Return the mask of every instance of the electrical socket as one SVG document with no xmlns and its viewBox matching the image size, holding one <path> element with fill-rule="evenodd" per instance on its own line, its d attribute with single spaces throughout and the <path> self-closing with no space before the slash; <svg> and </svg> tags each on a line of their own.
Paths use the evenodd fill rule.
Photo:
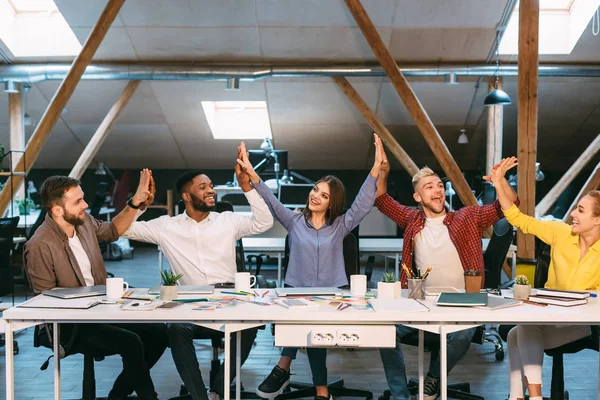
<svg viewBox="0 0 600 400">
<path fill-rule="evenodd" d="M 312 330 L 310 336 L 312 346 L 336 346 L 336 335 L 335 331 L 326 330 L 320 329 Z"/>
<path fill-rule="evenodd" d="M 359 346 L 360 344 L 360 331 L 356 329 L 341 329 L 337 331 L 337 344 L 340 346 L 348 346 L 346 347 Z"/>
</svg>

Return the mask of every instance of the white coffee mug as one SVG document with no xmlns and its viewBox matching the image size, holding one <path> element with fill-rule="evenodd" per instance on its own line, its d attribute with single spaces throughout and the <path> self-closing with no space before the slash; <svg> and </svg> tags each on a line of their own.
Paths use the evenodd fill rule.
<svg viewBox="0 0 600 400">
<path fill-rule="evenodd" d="M 127 282 L 124 282 L 124 278 L 106 278 L 106 293 L 107 299 L 114 300 L 120 299 L 127 290 L 128 290 L 129 286 Z"/>
<path fill-rule="evenodd" d="M 256 284 L 256 276 L 252 275 L 248 272 L 239 272 L 235 274 L 235 290 L 247 291 Z"/>
<path fill-rule="evenodd" d="M 352 296 L 357 296 L 361 297 L 365 296 L 367 289 L 367 282 L 366 275 L 351 275 L 350 280 L 350 290 Z"/>
</svg>

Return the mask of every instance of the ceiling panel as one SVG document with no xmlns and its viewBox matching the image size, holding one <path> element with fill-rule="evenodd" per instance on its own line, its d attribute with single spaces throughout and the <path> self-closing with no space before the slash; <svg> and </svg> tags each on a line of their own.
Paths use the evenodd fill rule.
<svg viewBox="0 0 600 400">
<path fill-rule="evenodd" d="M 256 13 L 253 1 L 245 0 L 161 0 L 128 0 L 120 13 L 121 18 L 124 24 L 129 27 L 167 26 L 175 27 L 256 27 Z"/>
<path fill-rule="evenodd" d="M 428 29 L 435 28 L 455 27 L 488 28 L 494 29 L 500 20 L 508 0 L 478 0 L 474 1 L 456 0 L 400 0 L 394 19 L 394 26 L 399 27 L 416 27 Z"/>
<path fill-rule="evenodd" d="M 54 0 L 55 3 L 67 22 L 72 27 L 93 27 L 97 22 L 99 17 L 107 4 L 107 0 L 87 0 L 83 1 L 79 0 Z M 111 26 L 122 26 L 122 24 L 119 15 Z M 128 2 L 127 1 L 123 7 L 127 7 Z"/>
<path fill-rule="evenodd" d="M 129 36 L 140 59 L 147 60 L 198 60 L 207 59 L 211 61 L 215 59 L 222 61 L 231 60 L 242 58 L 247 61 L 252 60 L 261 61 L 257 28 L 192 28 L 136 27 L 128 29 Z"/>
<path fill-rule="evenodd" d="M 321 83 L 309 82 L 267 82 L 267 90 L 271 120 L 273 125 L 292 124 L 306 124 L 308 120 L 313 124 L 332 124 L 365 123 L 363 118 L 335 83 L 330 81 Z M 380 85 L 376 83 L 360 82 L 352 84 L 355 89 L 371 109 L 375 109 Z"/>
<path fill-rule="evenodd" d="M 258 22 L 260 26 L 302 27 L 313 26 L 356 26 L 355 22 L 343 0 L 256 0 Z M 361 3 L 376 26 L 391 26 L 398 0 L 363 0 Z"/>
<path fill-rule="evenodd" d="M 350 61 L 348 60 L 372 61 L 377 59 L 358 28 L 320 27 L 260 27 L 260 40 L 262 53 L 265 61 L 280 60 L 300 60 L 304 62 L 313 60 L 328 61 L 336 60 Z M 389 43 L 391 28 L 376 28 L 385 44 Z"/>
<path fill-rule="evenodd" d="M 126 28 L 111 27 L 107 33 L 100 46 L 96 52 L 93 59 L 95 61 L 124 60 L 130 61 L 138 59 L 137 55 L 130 40 Z M 86 27 L 77 27 L 72 29 L 82 45 L 87 40 L 92 28 Z"/>
</svg>

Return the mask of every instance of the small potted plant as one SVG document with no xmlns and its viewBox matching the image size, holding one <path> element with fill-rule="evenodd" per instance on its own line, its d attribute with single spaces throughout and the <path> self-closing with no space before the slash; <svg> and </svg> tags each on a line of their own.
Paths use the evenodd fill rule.
<svg viewBox="0 0 600 400">
<path fill-rule="evenodd" d="M 530 296 L 531 288 L 528 279 L 525 275 L 518 275 L 515 280 L 515 283 L 513 287 L 513 295 L 515 299 L 527 300 Z"/>
<path fill-rule="evenodd" d="M 16 204 L 18 208 L 19 214 L 20 215 L 29 215 L 30 211 L 35 209 L 35 204 L 31 198 L 27 198 L 23 199 L 19 199 L 15 201 Z"/>
<path fill-rule="evenodd" d="M 382 281 L 378 282 L 377 291 L 377 299 L 395 299 L 401 297 L 401 283 L 397 281 L 394 273 L 384 273 L 382 277 Z"/>
<path fill-rule="evenodd" d="M 177 297 L 177 281 L 184 275 L 180 274 L 175 274 L 169 270 L 162 270 L 161 273 L 162 283 L 160 287 L 160 299 L 164 301 L 171 301 Z"/>
</svg>

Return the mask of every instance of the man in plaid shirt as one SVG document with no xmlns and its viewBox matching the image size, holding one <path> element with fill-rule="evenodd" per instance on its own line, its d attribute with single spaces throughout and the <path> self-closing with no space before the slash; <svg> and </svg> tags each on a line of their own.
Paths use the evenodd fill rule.
<svg viewBox="0 0 600 400">
<path fill-rule="evenodd" d="M 455 212 L 449 212 L 445 205 L 445 187 L 439 176 L 427 167 L 417 172 L 412 180 L 415 201 L 420 204 L 420 209 L 414 209 L 400 204 L 386 193 L 389 165 L 386 158 L 383 163 L 378 180 L 375 206 L 385 215 L 397 223 L 404 231 L 402 262 L 410 269 L 418 269 L 423 273 L 428 265 L 434 267 L 427 279 L 427 286 L 447 286 L 464 289 L 464 271 L 473 270 L 484 273 L 484 265 L 481 238 L 484 231 L 504 216 L 498 201 L 490 205 L 465 207 Z M 407 384 L 404 361 L 400 345 L 403 337 L 414 333 L 418 330 L 402 325 L 397 325 L 397 343 L 394 349 L 387 348 L 380 351 L 387 379 L 393 399 L 411 399 Z M 447 342 L 447 364 L 449 372 L 463 356 L 469 347 L 476 328 L 450 333 Z M 425 380 L 425 399 L 436 399 L 439 392 L 440 362 L 439 355 L 430 361 L 429 371 Z M 402 271 L 401 280 L 403 288 L 407 288 L 407 275 Z M 518 204 L 517 195 L 513 192 L 512 201 Z"/>
</svg>

